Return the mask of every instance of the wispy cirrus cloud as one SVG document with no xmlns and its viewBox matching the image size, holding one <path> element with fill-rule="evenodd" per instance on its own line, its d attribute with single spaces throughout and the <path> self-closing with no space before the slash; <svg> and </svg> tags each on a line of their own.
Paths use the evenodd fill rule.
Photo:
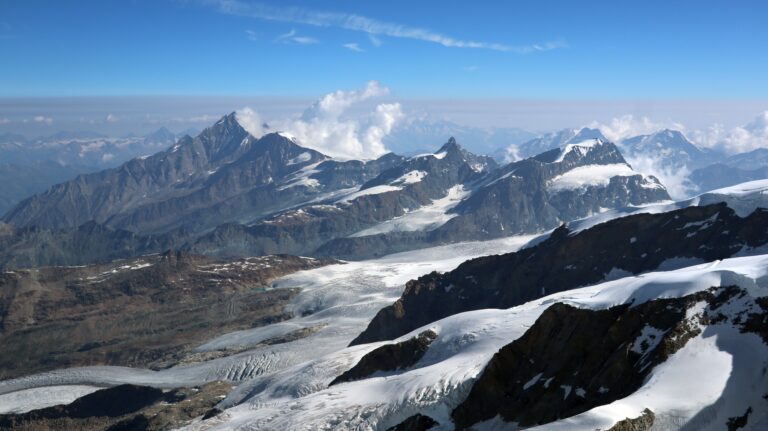
<svg viewBox="0 0 768 431">
<path fill-rule="evenodd" d="M 427 29 L 383 21 L 351 13 L 337 12 L 323 12 L 300 7 L 277 7 L 256 3 L 248 3 L 241 0 L 202 0 L 203 4 L 213 5 L 221 13 L 255 18 L 265 20 L 284 22 L 324 27 L 333 27 L 363 32 L 373 36 L 385 36 L 429 42 L 452 48 L 482 49 L 523 54 L 547 51 L 568 46 L 562 41 L 554 41 L 524 45 L 513 45 L 491 42 L 467 40 L 460 39 L 446 35 Z M 378 45 L 371 39 L 374 46 Z"/>
<path fill-rule="evenodd" d="M 372 34 L 368 34 L 368 37 L 371 44 L 372 45 L 375 47 L 379 47 L 382 45 L 382 41 L 379 38 Z"/>
<path fill-rule="evenodd" d="M 249 40 L 252 41 L 257 41 L 258 39 L 257 33 L 255 31 L 251 30 L 245 30 L 246 35 Z"/>
<path fill-rule="evenodd" d="M 358 52 L 364 52 L 364 49 L 361 48 L 358 43 L 348 43 L 341 45 L 345 48 L 351 51 Z"/>
<path fill-rule="evenodd" d="M 295 29 L 293 29 L 288 32 L 280 35 L 275 39 L 275 42 L 282 43 L 292 43 L 305 45 L 318 43 L 317 39 L 310 37 L 298 35 Z"/>
</svg>

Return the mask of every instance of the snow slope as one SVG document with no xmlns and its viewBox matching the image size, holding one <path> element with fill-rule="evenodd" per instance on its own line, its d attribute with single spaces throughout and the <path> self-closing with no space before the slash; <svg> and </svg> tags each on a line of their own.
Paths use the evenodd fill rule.
<svg viewBox="0 0 768 431">
<path fill-rule="evenodd" d="M 646 213 L 653 214 L 671 211 L 691 206 L 704 206 L 724 202 L 741 217 L 747 216 L 757 208 L 768 208 L 768 179 L 744 183 L 734 186 L 710 191 L 682 201 L 673 201 L 608 210 L 586 218 L 568 223 L 568 227 L 575 233 L 610 220 L 635 214 Z"/>
<path fill-rule="evenodd" d="M 556 294 L 507 310 L 481 310 L 454 315 L 414 331 L 397 340 L 405 340 L 428 328 L 438 333 L 438 337 L 421 360 L 409 370 L 376 375 L 363 380 L 326 387 L 332 379 L 355 364 L 365 354 L 384 343 L 375 343 L 347 348 L 279 372 L 243 383 L 224 401 L 224 406 L 233 406 L 218 421 L 193 424 L 189 429 L 254 429 L 385 429 L 416 413 L 428 414 L 443 425 L 438 429 L 453 429 L 449 417 L 451 411 L 467 394 L 472 381 L 497 350 L 522 335 L 543 311 L 555 302 L 563 302 L 579 307 L 601 309 L 624 303 L 639 304 L 652 299 L 684 296 L 714 286 L 735 284 L 747 290 L 750 297 L 768 296 L 768 255 L 697 265 L 675 271 L 650 273 Z M 735 400 L 760 400 L 768 380 L 762 371 L 768 360 L 768 349 L 756 335 L 742 333 L 724 324 L 708 328 L 655 370 L 641 389 L 629 397 L 539 429 L 593 430 L 597 428 L 606 429 L 623 418 L 639 416 L 644 408 L 650 407 L 662 421 L 685 421 L 695 417 L 700 429 L 719 429 L 727 418 L 743 414 L 742 406 L 720 401 L 723 393 L 740 394 Z M 477 429 L 510 429 L 508 425 L 495 420 L 484 423 Z M 753 413 L 758 418 L 767 414 L 764 409 Z"/>
<path fill-rule="evenodd" d="M 449 189 L 445 197 L 434 200 L 429 204 L 408 212 L 402 216 L 383 222 L 374 226 L 355 233 L 350 237 L 358 237 L 392 232 L 430 230 L 438 228 L 456 216 L 456 214 L 451 214 L 447 211 L 454 207 L 471 193 L 460 184 Z"/>
<path fill-rule="evenodd" d="M 631 176 L 639 174 L 626 164 L 609 164 L 607 165 L 591 165 L 578 167 L 554 178 L 548 182 L 548 190 L 555 191 L 577 189 L 589 186 L 607 186 L 613 176 Z"/>
<path fill-rule="evenodd" d="M 522 335 L 547 307 L 558 301 L 595 310 L 631 302 L 635 304 L 658 298 L 679 297 L 717 285 L 737 285 L 747 290 L 749 298 L 768 296 L 768 255 L 742 257 L 622 278 L 575 290 L 559 293 L 508 310 L 479 310 L 455 315 L 418 329 L 398 339 L 403 341 L 428 328 L 439 334 L 424 357 L 411 369 L 393 373 L 380 373 L 368 379 L 327 387 L 328 383 L 382 343 L 346 347 L 379 309 L 398 298 L 406 281 L 434 270 L 445 271 L 472 257 L 514 251 L 535 238 L 530 235 L 483 242 L 462 243 L 392 255 L 380 259 L 334 265 L 294 274 L 274 282 L 273 288 L 302 287 L 302 291 L 290 306 L 299 317 L 266 327 L 225 334 L 198 347 L 198 351 L 251 346 L 263 340 L 304 328 L 320 328 L 310 336 L 292 342 L 255 348 L 228 357 L 156 371 L 118 367 L 88 367 L 62 370 L 0 382 L 0 412 L 65 401 L 86 387 L 107 386 L 125 382 L 163 387 L 198 384 L 217 379 L 230 379 L 238 385 L 221 405 L 229 408 L 220 417 L 188 426 L 193 430 L 214 429 L 385 429 L 416 413 L 428 414 L 442 424 L 442 429 L 450 429 L 450 411 L 465 398 L 473 380 L 496 351 Z M 652 408 L 664 430 L 691 420 L 695 429 L 719 429 L 727 418 L 744 414 L 732 400 L 760 400 L 768 383 L 762 371 L 768 364 L 768 348 L 753 334 L 743 334 L 726 325 L 710 326 L 654 371 L 641 389 L 628 397 L 538 429 L 604 430 L 623 418 L 639 416 L 644 408 Z M 767 204 L 768 179 L 710 192 L 681 202 L 610 211 L 570 224 L 580 230 L 609 219 L 637 212 L 662 212 L 686 206 L 725 201 L 742 215 Z M 477 429 L 509 429 L 509 425 L 494 420 L 481 424 Z M 765 423 L 765 409 L 754 411 L 749 423 Z M 49 388 L 62 394 L 37 400 Z"/>
<path fill-rule="evenodd" d="M 15 410 L 26 402 L 36 402 L 36 392 L 19 392 L 27 389 L 66 385 L 108 386 L 125 383 L 142 384 L 165 388 L 187 385 L 198 385 L 212 380 L 224 379 L 241 382 L 260 375 L 267 375 L 342 349 L 362 331 L 377 311 L 398 298 L 406 281 L 432 271 L 445 271 L 453 269 L 465 260 L 485 255 L 515 251 L 531 240 L 534 236 L 519 236 L 484 242 L 468 242 L 396 254 L 373 260 L 340 264 L 296 273 L 275 281 L 273 288 L 300 287 L 302 290 L 289 307 L 300 317 L 268 326 L 223 335 L 198 347 L 197 351 L 209 351 L 227 348 L 246 348 L 266 339 L 282 335 L 303 328 L 322 328 L 308 337 L 287 343 L 259 347 L 237 354 L 205 362 L 179 366 L 159 371 L 122 367 L 97 366 L 66 369 L 0 382 L 0 413 Z M 64 401 L 73 395 L 63 395 L 50 403 Z M 15 392 L 14 398 L 4 396 Z"/>
</svg>

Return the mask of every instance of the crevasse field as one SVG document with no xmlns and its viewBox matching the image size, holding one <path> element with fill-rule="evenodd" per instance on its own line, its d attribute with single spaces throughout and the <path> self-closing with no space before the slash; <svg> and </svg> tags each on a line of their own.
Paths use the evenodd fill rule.
<svg viewBox="0 0 768 431">
<path fill-rule="evenodd" d="M 759 249 L 743 249 L 738 257 L 694 266 L 689 262 L 672 262 L 661 271 L 626 277 L 556 294 L 508 310 L 479 310 L 451 316 L 401 337 L 402 341 L 430 327 L 439 335 L 424 357 L 410 370 L 376 375 L 367 379 L 328 387 L 328 383 L 382 343 L 346 347 L 378 310 L 399 298 L 405 282 L 432 271 L 449 271 L 469 258 L 514 251 L 543 236 L 517 236 L 493 241 L 461 243 L 387 256 L 379 259 L 339 264 L 293 274 L 273 282 L 272 288 L 299 287 L 303 290 L 289 307 L 296 317 L 288 321 L 246 331 L 223 334 L 197 347 L 198 352 L 255 346 L 261 341 L 305 328 L 317 329 L 308 337 L 282 344 L 255 348 L 207 362 L 187 364 L 160 371 L 115 367 L 87 367 L 56 371 L 0 382 L 0 412 L 19 412 L 70 401 L 103 386 L 130 383 L 169 388 L 226 379 L 237 385 L 221 405 L 227 411 L 215 419 L 189 424 L 190 430 L 359 429 L 385 429 L 416 413 L 427 414 L 451 430 L 450 412 L 466 395 L 474 379 L 497 350 L 522 335 L 548 306 L 558 301 L 595 310 L 626 303 L 638 304 L 657 298 L 678 297 L 719 285 L 738 285 L 749 293 L 743 300 L 768 295 L 768 254 Z M 695 429 L 716 429 L 728 418 L 742 414 L 728 400 L 761 399 L 768 384 L 762 370 L 768 365 L 768 358 L 759 336 L 725 325 L 709 326 L 669 360 L 654 369 L 642 388 L 628 397 L 538 429 L 577 430 L 606 429 L 623 418 L 639 416 L 646 407 L 656 412 L 655 429 L 666 429 L 690 420 Z M 572 224 L 572 230 L 580 230 L 609 219 L 636 212 L 661 212 L 684 206 L 725 201 L 741 215 L 766 204 L 768 181 L 760 181 L 711 192 L 686 201 L 604 212 Z M 509 429 L 509 424 L 494 420 L 479 425 L 477 429 Z M 584 390 L 563 387 L 563 397 L 580 396 Z M 701 311 L 694 306 L 688 313 L 693 322 Z M 529 384 L 545 384 L 547 375 Z"/>
</svg>

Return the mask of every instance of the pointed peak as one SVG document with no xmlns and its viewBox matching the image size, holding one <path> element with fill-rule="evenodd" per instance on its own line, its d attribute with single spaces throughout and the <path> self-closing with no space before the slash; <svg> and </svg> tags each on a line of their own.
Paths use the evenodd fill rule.
<svg viewBox="0 0 768 431">
<path fill-rule="evenodd" d="M 448 140 L 436 153 L 458 152 L 462 151 L 462 147 L 459 145 L 454 137 L 450 137 Z"/>
<path fill-rule="evenodd" d="M 598 140 L 604 142 L 608 141 L 599 129 L 585 127 L 578 130 L 574 137 L 570 139 L 570 143 L 577 143 L 582 141 L 591 140 Z"/>
<path fill-rule="evenodd" d="M 280 131 L 273 131 L 275 132 L 270 132 L 263 135 L 257 140 L 260 142 L 289 142 L 294 144 L 298 144 L 294 136 L 288 133 Z"/>
<path fill-rule="evenodd" d="M 240 123 L 237 118 L 237 115 L 235 111 L 223 116 L 215 123 L 211 126 L 207 127 L 203 132 L 212 132 L 217 135 L 222 133 L 229 134 L 237 134 L 248 133 L 244 127 Z"/>
</svg>

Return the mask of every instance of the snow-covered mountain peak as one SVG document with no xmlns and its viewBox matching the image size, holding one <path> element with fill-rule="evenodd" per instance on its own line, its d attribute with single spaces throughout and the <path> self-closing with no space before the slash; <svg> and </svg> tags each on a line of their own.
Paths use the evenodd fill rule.
<svg viewBox="0 0 768 431">
<path fill-rule="evenodd" d="M 620 145 L 628 156 L 637 157 L 637 156 L 659 158 L 664 157 L 669 159 L 666 164 L 673 163 L 684 165 L 690 164 L 705 163 L 710 161 L 710 154 L 698 146 L 685 136 L 683 132 L 676 130 L 668 129 L 664 129 L 651 134 L 635 136 L 622 140 Z"/>
<path fill-rule="evenodd" d="M 585 128 L 578 129 L 571 128 L 545 134 L 521 144 L 509 146 L 506 150 L 508 157 L 512 161 L 535 156 L 553 149 L 565 147 L 570 144 L 577 144 L 585 141 L 598 139 L 604 142 L 608 141 L 598 129 Z"/>
<path fill-rule="evenodd" d="M 601 146 L 604 142 L 599 138 L 597 139 L 586 140 L 576 143 L 568 144 L 561 149 L 559 157 L 552 162 L 555 163 L 563 162 L 566 157 L 570 155 L 578 158 L 586 156 L 591 151 L 595 148 Z"/>
</svg>

